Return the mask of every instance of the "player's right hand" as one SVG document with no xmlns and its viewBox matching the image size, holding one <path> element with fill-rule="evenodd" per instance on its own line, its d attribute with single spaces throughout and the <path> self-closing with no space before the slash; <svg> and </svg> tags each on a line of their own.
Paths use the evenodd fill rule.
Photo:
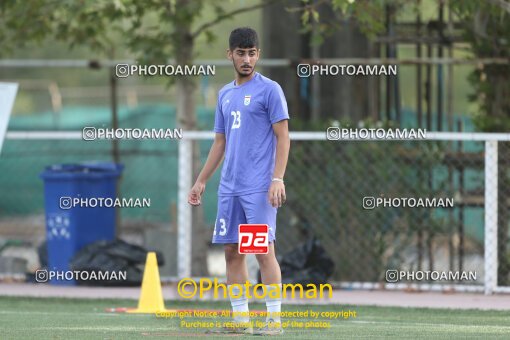
<svg viewBox="0 0 510 340">
<path fill-rule="evenodd" d="M 196 182 L 191 189 L 188 196 L 188 203 L 194 206 L 197 206 L 201 204 L 201 197 L 205 189 L 205 184 L 201 182 Z"/>
</svg>

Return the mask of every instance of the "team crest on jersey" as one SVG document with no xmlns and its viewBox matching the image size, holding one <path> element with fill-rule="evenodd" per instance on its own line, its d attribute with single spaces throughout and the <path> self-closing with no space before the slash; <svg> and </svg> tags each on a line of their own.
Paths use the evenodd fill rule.
<svg viewBox="0 0 510 340">
<path fill-rule="evenodd" d="M 252 95 L 245 95 L 244 100 L 244 105 L 246 106 L 250 104 L 251 96 Z"/>
</svg>

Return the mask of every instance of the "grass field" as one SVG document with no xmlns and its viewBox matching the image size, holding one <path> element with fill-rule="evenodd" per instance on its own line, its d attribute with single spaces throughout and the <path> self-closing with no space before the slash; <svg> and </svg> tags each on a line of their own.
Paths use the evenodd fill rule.
<svg viewBox="0 0 510 340">
<path fill-rule="evenodd" d="M 205 334 L 205 329 L 181 328 L 179 318 L 158 318 L 154 315 L 147 315 L 104 312 L 106 308 L 135 306 L 136 302 L 129 300 L 97 300 L 0 297 L 0 339 L 135 339 L 158 338 L 186 338 L 196 336 L 212 338 L 225 338 Z M 331 328 L 311 329 L 287 328 L 284 334 L 278 338 L 307 339 L 388 338 L 423 339 L 453 338 L 466 339 L 485 339 L 489 338 L 510 339 L 510 312 L 494 311 L 398 308 L 380 307 L 284 305 L 284 311 L 302 311 L 313 310 L 313 312 L 350 310 L 358 313 L 356 318 L 331 320 Z M 209 309 L 222 310 L 229 309 L 229 304 L 225 302 L 199 302 L 167 301 L 165 307 L 179 309 Z M 265 306 L 261 304 L 249 304 L 252 310 L 265 310 Z M 185 318 L 189 321 L 211 321 L 212 319 Z M 306 322 L 311 320 L 292 318 L 297 322 Z"/>
</svg>

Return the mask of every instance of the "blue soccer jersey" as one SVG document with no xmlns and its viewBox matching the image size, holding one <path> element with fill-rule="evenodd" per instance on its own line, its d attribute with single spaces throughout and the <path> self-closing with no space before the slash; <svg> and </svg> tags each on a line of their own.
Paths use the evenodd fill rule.
<svg viewBox="0 0 510 340">
<path fill-rule="evenodd" d="M 237 87 L 233 81 L 222 88 L 219 93 L 215 116 L 214 132 L 219 133 L 224 133 L 226 137 L 225 157 L 218 192 L 219 196 L 236 196 L 268 191 L 270 186 L 275 164 L 276 144 L 276 139 L 271 125 L 289 117 L 286 100 L 280 86 L 275 82 L 255 72 L 254 78 Z"/>
</svg>

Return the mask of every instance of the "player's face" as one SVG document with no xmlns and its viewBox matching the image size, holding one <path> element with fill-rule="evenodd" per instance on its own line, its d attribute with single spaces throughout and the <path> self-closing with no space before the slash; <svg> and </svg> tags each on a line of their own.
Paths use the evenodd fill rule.
<svg viewBox="0 0 510 340">
<path fill-rule="evenodd" d="M 260 50 L 256 48 L 246 48 L 244 49 L 240 48 L 236 48 L 232 51 L 228 49 L 228 58 L 233 61 L 234 68 L 240 77 L 248 77 L 254 72 L 255 66 L 259 58 Z"/>
</svg>

